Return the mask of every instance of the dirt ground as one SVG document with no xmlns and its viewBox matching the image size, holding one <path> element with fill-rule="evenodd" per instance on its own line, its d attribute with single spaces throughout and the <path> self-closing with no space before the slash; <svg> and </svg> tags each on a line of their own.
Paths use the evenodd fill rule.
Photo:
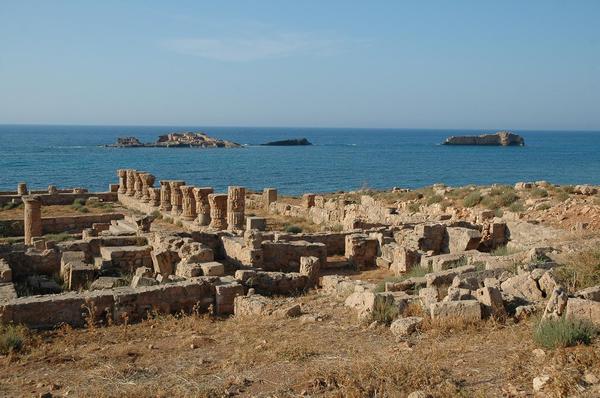
<svg viewBox="0 0 600 398">
<path fill-rule="evenodd" d="M 304 315 L 294 319 L 256 318 L 213 319 L 207 316 L 158 316 L 135 325 L 99 327 L 76 330 L 68 328 L 32 335 L 22 353 L 0 357 L 0 394 L 6 396 L 38 396 L 49 392 L 54 396 L 135 397 L 143 396 L 164 397 L 244 396 L 277 397 L 309 396 L 400 397 L 418 389 L 440 397 L 476 397 L 531 396 L 533 378 L 543 373 L 557 375 L 552 380 L 555 397 L 574 390 L 585 369 L 600 372 L 600 345 L 553 351 L 538 351 L 531 338 L 532 323 L 502 324 L 492 321 L 453 329 L 449 327 L 429 327 L 406 340 L 397 340 L 385 326 L 371 327 L 357 323 L 354 312 L 344 307 L 342 302 L 318 292 L 294 299 L 301 303 Z"/>
</svg>

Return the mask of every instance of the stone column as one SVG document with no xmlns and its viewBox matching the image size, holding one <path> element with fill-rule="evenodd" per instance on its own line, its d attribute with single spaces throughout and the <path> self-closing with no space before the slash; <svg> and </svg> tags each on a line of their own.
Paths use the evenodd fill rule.
<svg viewBox="0 0 600 398">
<path fill-rule="evenodd" d="M 48 194 L 52 195 L 56 195 L 58 192 L 57 187 L 53 185 L 49 185 L 48 188 Z"/>
<path fill-rule="evenodd" d="M 270 204 L 277 201 L 277 195 L 278 197 L 277 189 L 273 188 L 265 188 L 263 191 L 263 198 L 265 209 L 269 208 Z"/>
<path fill-rule="evenodd" d="M 170 181 L 171 195 L 171 214 L 176 215 L 181 214 L 182 210 L 182 197 L 183 199 L 182 193 L 180 189 L 181 186 L 185 185 L 185 182 L 180 180 L 176 180 L 174 181 Z"/>
<path fill-rule="evenodd" d="M 170 182 L 166 180 L 161 180 L 160 183 L 161 188 L 160 189 L 160 210 L 163 211 L 170 211 L 172 207 L 171 202 L 171 195 Z"/>
<path fill-rule="evenodd" d="M 141 200 L 143 195 L 143 184 L 142 175 L 146 172 L 140 171 L 136 171 L 135 173 L 134 188 L 134 198 Z"/>
<path fill-rule="evenodd" d="M 129 196 L 133 197 L 135 193 L 135 182 L 136 178 L 135 175 L 136 171 L 133 169 L 127 169 L 126 175 L 127 174 L 126 192 L 127 196 Z"/>
<path fill-rule="evenodd" d="M 18 182 L 17 193 L 19 196 L 27 195 L 27 186 L 25 182 L 20 182 L 19 184 Z"/>
<path fill-rule="evenodd" d="M 127 190 L 127 170 L 125 169 L 117 169 L 117 174 L 119 178 L 119 184 L 118 193 L 123 194 L 125 194 Z"/>
<path fill-rule="evenodd" d="M 155 178 L 152 174 L 148 173 L 141 173 L 140 178 L 141 176 L 142 184 L 142 199 L 141 197 L 142 202 L 146 203 L 150 202 L 149 189 L 150 188 L 152 188 L 155 180 Z"/>
<path fill-rule="evenodd" d="M 228 195 L 224 194 L 209 194 L 208 199 L 210 207 L 210 215 L 211 219 L 210 223 L 210 227 L 218 230 L 222 230 L 227 228 L 227 209 Z"/>
<path fill-rule="evenodd" d="M 227 218 L 228 228 L 231 230 L 243 230 L 244 226 L 245 198 L 245 188 L 236 186 L 229 186 L 228 189 L 227 214 Z"/>
<path fill-rule="evenodd" d="M 161 204 L 161 190 L 160 188 L 150 187 L 152 188 L 148 188 L 149 196 L 149 204 L 154 207 L 159 207 Z"/>
<path fill-rule="evenodd" d="M 196 217 L 196 204 L 193 191 L 195 187 L 187 185 L 180 186 L 180 188 L 182 195 L 182 219 L 189 221 L 193 221 Z"/>
<path fill-rule="evenodd" d="M 32 244 L 32 238 L 42 236 L 41 204 L 39 196 L 23 196 L 24 208 L 24 226 L 25 244 L 30 245 Z"/>
<path fill-rule="evenodd" d="M 210 205 L 208 200 L 208 196 L 214 192 L 213 188 L 207 187 L 198 187 L 193 190 L 195 199 L 195 203 L 197 215 L 196 223 L 201 226 L 205 226 L 209 225 L 211 220 L 210 211 Z"/>
</svg>

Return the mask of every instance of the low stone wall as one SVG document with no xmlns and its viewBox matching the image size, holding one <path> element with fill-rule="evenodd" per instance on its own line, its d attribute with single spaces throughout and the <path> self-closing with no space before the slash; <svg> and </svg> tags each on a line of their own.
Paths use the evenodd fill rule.
<svg viewBox="0 0 600 398">
<path fill-rule="evenodd" d="M 82 199 L 86 200 L 91 197 L 96 197 L 105 202 L 117 202 L 117 192 L 94 192 L 76 193 L 68 192 L 53 194 L 49 194 L 45 191 L 42 192 L 38 191 L 31 191 L 31 194 L 34 194 L 40 197 L 42 205 L 70 205 L 77 199 Z M 4 195 L 0 195 L 0 207 L 10 202 L 22 203 L 21 195 L 14 194 Z"/>
<path fill-rule="evenodd" d="M 81 231 L 86 228 L 91 228 L 94 223 L 109 223 L 113 220 L 119 220 L 124 218 L 124 215 L 120 213 L 110 213 L 106 214 L 95 214 L 71 216 L 51 217 L 42 217 L 42 230 L 43 234 L 59 233 L 66 232 L 72 233 Z M 0 220 L 0 235 L 7 236 L 23 236 L 24 232 L 24 221 L 21 219 L 14 219 L 10 220 Z"/>
<path fill-rule="evenodd" d="M 304 241 L 312 243 L 323 243 L 327 248 L 327 255 L 344 255 L 345 251 L 345 236 L 353 232 L 321 232 L 319 233 L 286 234 L 277 234 L 277 241 Z"/>
<path fill-rule="evenodd" d="M 90 291 L 81 293 L 71 292 L 54 295 L 34 296 L 17 298 L 0 304 L 0 321 L 5 323 L 9 322 L 23 324 L 31 328 L 52 328 L 62 324 L 68 324 L 78 328 L 84 325 L 88 319 L 101 323 L 110 321 L 114 323 L 135 322 L 142 320 L 153 312 L 163 313 L 193 312 L 206 312 L 209 306 L 215 302 L 215 278 L 206 278 L 200 277 L 192 280 L 160 285 L 136 288 L 125 287 L 108 290 Z"/>
<path fill-rule="evenodd" d="M 298 272 L 300 268 L 300 258 L 304 256 L 312 256 L 317 257 L 322 265 L 325 265 L 327 261 L 327 248 L 325 244 L 321 243 L 312 243 L 304 241 L 278 242 L 263 241 L 261 246 L 263 253 L 263 268 L 268 271 Z"/>
</svg>

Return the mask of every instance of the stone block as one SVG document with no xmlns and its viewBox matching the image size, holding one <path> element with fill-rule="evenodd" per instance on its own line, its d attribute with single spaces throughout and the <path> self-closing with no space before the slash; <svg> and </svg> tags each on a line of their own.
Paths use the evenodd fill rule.
<svg viewBox="0 0 600 398">
<path fill-rule="evenodd" d="M 94 266 L 86 264 L 79 263 L 75 264 L 72 264 L 69 270 L 68 281 L 68 286 L 69 290 L 77 290 L 85 288 L 95 279 L 96 270 Z"/>
<path fill-rule="evenodd" d="M 588 300 L 596 301 L 600 302 L 600 285 L 596 285 L 598 286 L 594 286 L 584 289 L 583 289 L 575 293 L 576 297 Z"/>
<path fill-rule="evenodd" d="M 505 309 L 501 291 L 497 288 L 493 287 L 484 287 L 475 291 L 474 294 L 476 300 L 481 303 L 482 309 L 482 313 L 484 317 L 493 317 L 497 319 L 502 319 L 506 317 L 506 311 Z"/>
<path fill-rule="evenodd" d="M 364 234 L 352 234 L 345 237 L 345 255 L 351 264 L 353 264 L 356 269 L 361 269 L 375 266 L 375 259 L 377 258 L 379 249 L 379 243 L 377 239 Z"/>
<path fill-rule="evenodd" d="M 478 248 L 481 238 L 481 234 L 478 230 L 474 229 L 459 227 L 449 227 L 446 229 L 448 236 L 448 244 L 449 252 L 452 253 L 461 252 L 470 250 L 474 250 Z"/>
<path fill-rule="evenodd" d="M 267 222 L 266 218 L 262 217 L 257 217 L 251 216 L 253 217 L 247 217 L 246 220 L 246 230 L 253 230 L 266 231 L 267 226 Z"/>
<path fill-rule="evenodd" d="M 187 278 L 197 277 L 203 275 L 203 270 L 201 264 L 197 263 L 180 262 L 176 267 L 175 271 L 175 275 L 180 277 Z"/>
<path fill-rule="evenodd" d="M 465 300 L 461 301 L 452 301 L 433 303 L 430 307 L 430 312 L 432 320 L 446 320 L 459 319 L 468 322 L 473 322 L 481 320 L 482 316 L 481 306 L 478 300 Z"/>
<path fill-rule="evenodd" d="M 0 283 L 7 283 L 12 281 L 12 270 L 6 260 L 0 258 Z"/>
<path fill-rule="evenodd" d="M 235 297 L 244 295 L 244 290 L 243 286 L 235 282 L 215 286 L 215 313 L 218 315 L 232 314 L 234 311 L 234 301 Z"/>
<path fill-rule="evenodd" d="M 566 316 L 572 318 L 587 320 L 591 322 L 596 326 L 600 326 L 600 302 L 578 298 L 569 298 L 567 303 L 566 312 Z"/>
<path fill-rule="evenodd" d="M 423 318 L 419 317 L 407 317 L 405 318 L 399 318 L 394 321 L 390 326 L 390 330 L 394 336 L 399 337 L 405 337 L 410 335 L 416 331 L 423 323 Z"/>
<path fill-rule="evenodd" d="M 223 276 L 225 273 L 225 269 L 223 264 L 222 263 L 211 261 L 213 262 L 209 262 L 200 264 L 202 271 L 204 276 Z"/>
<path fill-rule="evenodd" d="M 320 271 L 320 261 L 317 257 L 311 256 L 302 256 L 300 259 L 300 275 L 306 275 L 312 287 L 313 286 L 317 285 L 319 277 Z"/>
</svg>

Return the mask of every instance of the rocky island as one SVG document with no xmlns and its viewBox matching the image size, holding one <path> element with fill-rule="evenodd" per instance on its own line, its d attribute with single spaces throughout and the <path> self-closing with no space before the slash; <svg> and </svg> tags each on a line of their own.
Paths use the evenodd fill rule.
<svg viewBox="0 0 600 398">
<path fill-rule="evenodd" d="M 295 146 L 312 145 L 311 141 L 310 143 L 306 138 L 300 138 L 298 139 L 293 139 L 274 141 L 268 142 L 264 144 L 260 145 L 267 146 Z"/>
<path fill-rule="evenodd" d="M 524 138 L 509 131 L 499 131 L 494 134 L 485 134 L 477 136 L 451 136 L 445 140 L 444 145 L 475 145 L 498 146 L 525 146 Z"/>
<path fill-rule="evenodd" d="M 105 145 L 108 147 L 128 148 L 141 147 L 187 147 L 210 148 L 232 148 L 241 147 L 241 145 L 232 141 L 222 140 L 209 136 L 205 133 L 183 132 L 180 133 L 176 132 L 163 135 L 160 135 L 157 141 L 153 143 L 142 143 L 137 137 L 119 137 L 115 144 Z"/>
</svg>

